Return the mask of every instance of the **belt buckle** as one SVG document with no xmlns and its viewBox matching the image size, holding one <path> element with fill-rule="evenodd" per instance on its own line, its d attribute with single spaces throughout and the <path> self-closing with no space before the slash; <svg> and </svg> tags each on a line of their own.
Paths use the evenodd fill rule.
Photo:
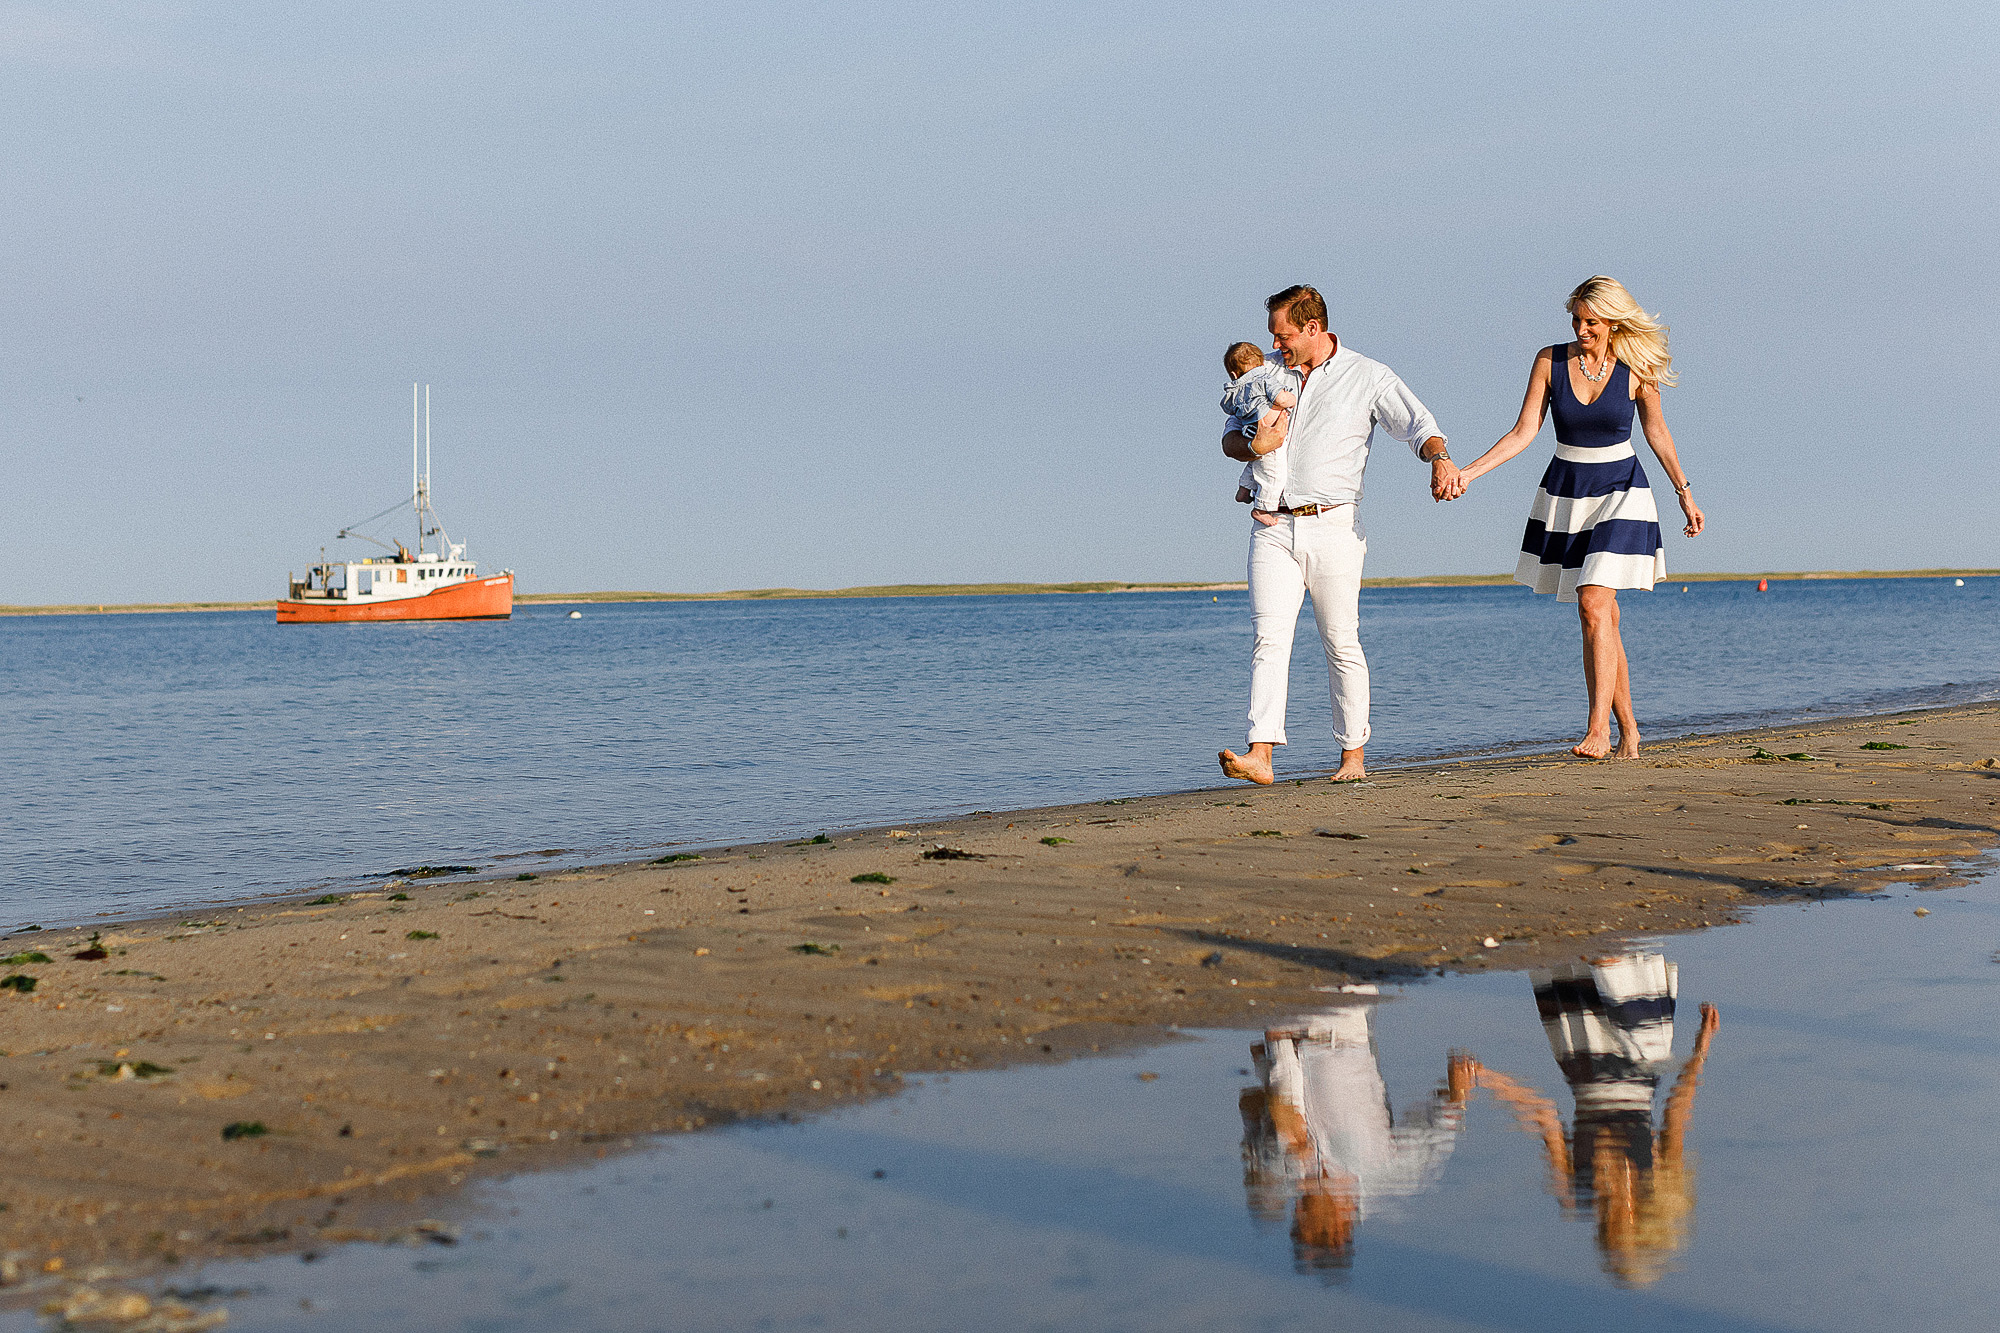
<svg viewBox="0 0 2000 1333">
<path fill-rule="evenodd" d="M 1292 508 L 1293 517 L 1305 517 L 1316 516 L 1320 511 L 1320 506 L 1316 504 L 1300 506 Z"/>
</svg>

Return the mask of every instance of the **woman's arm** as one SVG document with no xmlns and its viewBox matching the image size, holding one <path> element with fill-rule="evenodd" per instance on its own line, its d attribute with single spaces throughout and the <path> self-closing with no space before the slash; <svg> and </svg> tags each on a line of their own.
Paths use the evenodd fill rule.
<svg viewBox="0 0 2000 1333">
<path fill-rule="evenodd" d="M 1685 518 L 1684 535 L 1692 537 L 1704 530 L 1705 516 L 1692 500 L 1690 483 L 1681 467 L 1671 435 L 1665 422 L 1658 384 L 1641 381 L 1635 395 L 1639 418 L 1648 443 L 1660 462 L 1674 488 Z"/>
<path fill-rule="evenodd" d="M 1538 434 L 1548 407 L 1551 382 L 1551 357 L 1548 348 L 1537 352 L 1519 417 L 1515 426 L 1485 453 L 1462 469 L 1460 475 L 1463 482 L 1468 483 L 1495 469 L 1527 448 Z"/>
<path fill-rule="evenodd" d="M 1701 1024 L 1693 1052 L 1678 1076 L 1667 1100 L 1659 1142 L 1661 1157 L 1669 1167 L 1679 1167 L 1682 1162 L 1686 1137 L 1702 1072 L 1715 1031 L 1719 1026 L 1719 1013 L 1714 1005 L 1705 1003 L 1700 1008 Z"/>
</svg>

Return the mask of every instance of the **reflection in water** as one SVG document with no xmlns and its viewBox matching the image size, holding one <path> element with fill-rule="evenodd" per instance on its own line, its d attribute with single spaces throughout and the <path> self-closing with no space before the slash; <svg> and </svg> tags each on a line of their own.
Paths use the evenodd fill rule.
<svg viewBox="0 0 2000 1333">
<path fill-rule="evenodd" d="M 1567 1136 L 1553 1101 L 1509 1075 L 1474 1065 L 1476 1081 L 1513 1110 L 1518 1127 L 1541 1139 L 1550 1170 L 1549 1188 L 1565 1208 L 1593 1208 L 1605 1270 L 1623 1284 L 1641 1286 L 1657 1280 L 1688 1240 L 1695 1203 L 1693 1164 L 1685 1140 L 1703 1065 L 1720 1016 L 1706 1003 L 1694 1051 L 1677 1078 L 1666 1103 L 1663 1126 L 1655 1133 L 1653 1102 L 1662 1073 L 1671 1058 L 1678 969 L 1657 952 L 1634 952 L 1532 973 L 1537 1007 L 1554 1056 L 1574 1096 L 1575 1112 Z"/>
<path fill-rule="evenodd" d="M 1472 1062 L 1454 1057 L 1446 1081 L 1412 1114 L 1397 1118 L 1390 1106 L 1373 1042 L 1374 986 L 1348 988 L 1360 1001 L 1303 1017 L 1293 1026 L 1268 1030 L 1263 1043 L 1252 1048 L 1262 1086 L 1244 1091 L 1239 1101 L 1245 1128 L 1245 1184 L 1252 1216 L 1277 1221 L 1291 1203 L 1295 1263 L 1300 1271 L 1336 1274 L 1351 1265 L 1355 1227 L 1387 1200 L 1418 1194 L 1435 1183 L 1457 1142 L 1464 1105 L 1472 1090 Z"/>
<path fill-rule="evenodd" d="M 1695 1049 L 1674 1083 L 1656 1134 L 1653 1102 L 1672 1049 L 1678 970 L 1658 952 L 1638 951 L 1532 973 L 1537 1007 L 1553 1053 L 1574 1097 L 1575 1112 L 1567 1131 L 1555 1103 L 1536 1089 L 1461 1052 L 1451 1053 L 1443 1083 L 1410 1115 L 1393 1114 L 1372 1039 L 1375 987 L 1349 987 L 1356 1001 L 1268 1031 L 1252 1051 L 1261 1085 L 1241 1093 L 1246 1191 L 1252 1216 L 1276 1222 L 1291 1208 L 1295 1263 L 1301 1272 L 1339 1273 L 1352 1263 L 1356 1226 L 1387 1200 L 1415 1195 L 1435 1186 L 1462 1130 L 1464 1108 L 1475 1089 L 1485 1088 L 1513 1111 L 1517 1126 L 1541 1140 L 1549 1168 L 1549 1188 L 1565 1209 L 1592 1209 L 1605 1270 L 1622 1285 L 1644 1286 L 1660 1278 L 1689 1237 L 1695 1203 L 1694 1168 L 1685 1143 L 1699 1078 L 1719 1016 L 1705 1003 Z"/>
</svg>

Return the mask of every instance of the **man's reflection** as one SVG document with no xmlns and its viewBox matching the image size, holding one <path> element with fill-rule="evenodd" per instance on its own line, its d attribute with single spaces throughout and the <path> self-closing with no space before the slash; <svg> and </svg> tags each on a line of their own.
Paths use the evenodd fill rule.
<svg viewBox="0 0 2000 1333">
<path fill-rule="evenodd" d="M 1351 987 L 1355 1003 L 1305 1016 L 1292 1026 L 1267 1030 L 1264 1043 L 1251 1047 L 1262 1087 L 1245 1090 L 1240 1102 L 1245 1128 L 1246 1189 L 1254 1216 L 1278 1221 L 1290 1202 L 1295 1260 L 1300 1272 L 1341 1270 L 1351 1264 L 1356 1224 L 1389 1199 L 1417 1194 L 1434 1184 L 1456 1144 L 1475 1066 L 1466 1057 L 1453 1057 L 1445 1084 L 1430 1094 L 1414 1113 L 1398 1117 L 1391 1110 L 1371 1034 L 1376 987 Z"/>
<path fill-rule="evenodd" d="M 1518 1127 L 1542 1140 L 1550 1173 L 1549 1188 L 1565 1208 L 1594 1208 L 1598 1242 L 1607 1272 L 1626 1285 L 1647 1285 L 1662 1275 L 1689 1235 L 1695 1202 L 1693 1165 L 1685 1145 L 1700 1074 L 1720 1016 L 1706 1003 L 1693 1053 L 1674 1082 L 1657 1135 L 1653 1123 L 1653 1102 L 1672 1049 L 1678 969 L 1657 952 L 1634 952 L 1531 973 L 1539 1013 L 1554 1056 L 1574 1096 L 1575 1112 L 1567 1134 L 1552 1100 L 1507 1074 L 1481 1066 L 1464 1055 L 1477 1084 L 1513 1109 Z"/>
</svg>

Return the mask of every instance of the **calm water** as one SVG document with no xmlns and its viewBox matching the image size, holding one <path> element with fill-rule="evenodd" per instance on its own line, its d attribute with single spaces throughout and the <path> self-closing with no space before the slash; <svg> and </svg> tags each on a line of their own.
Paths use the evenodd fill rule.
<svg viewBox="0 0 2000 1333">
<path fill-rule="evenodd" d="M 1749 925 L 1636 947 L 1624 975 L 1676 967 L 1679 1002 L 1670 1016 L 1605 971 L 1594 1001 L 1573 983 L 1556 1007 L 1569 1035 L 1551 1039 L 1529 976 L 1505 973 L 1443 979 L 1364 1002 L 1329 995 L 1327 1023 L 1372 1023 L 1373 1042 L 1314 1067 L 1313 1108 L 1344 1107 L 1355 1122 L 1397 1120 L 1399 1160 L 1366 1164 L 1369 1198 L 1347 1236 L 1329 1235 L 1310 1196 L 1327 1192 L 1283 1147 L 1250 1047 L 1276 1043 L 1265 1031 L 1209 1032 L 1141 1055 L 929 1080 L 895 1099 L 809 1121 L 674 1138 L 588 1168 L 491 1184 L 456 1210 L 466 1238 L 454 1249 L 354 1246 L 303 1265 L 295 1258 L 212 1265 L 160 1285 L 220 1289 L 234 1329 L 459 1330 L 506 1333 L 602 1330 L 1681 1330 L 1747 1333 L 1787 1330 L 1990 1331 L 2000 1288 L 2000 884 L 1758 910 Z M 1571 1168 L 1486 1087 L 1451 1115 L 1438 1092 L 1456 1050 L 1511 1078 L 1518 1104 L 1545 1112 Z M 1697 1088 L 1686 1072 L 1704 1003 L 1720 1016 Z M 1637 1064 L 1658 1086 L 1606 1116 L 1604 1098 Z M 1576 1035 L 1596 1024 L 1602 1055 L 1579 1076 Z M 1358 1130 L 1345 1157 L 1370 1160 Z"/>
<path fill-rule="evenodd" d="M 1243 739 L 1249 628 L 1244 594 L 1199 594 L 665 604 L 527 608 L 507 623 L 276 627 L 267 613 L 8 618 L 0 631 L 0 923 L 336 884 L 414 864 L 477 863 L 560 848 L 570 861 L 936 815 L 1212 785 L 1214 750 Z M 1679 584 L 1622 599 L 1642 724 L 1656 735 L 1765 720 L 2000 697 L 2000 579 L 1788 582 L 1760 596 L 1747 584 Z M 1375 679 L 1375 762 L 1573 739 L 1583 715 L 1575 613 L 1509 587 L 1366 591 L 1362 628 Z M 1280 766 L 1304 773 L 1335 763 L 1324 668 L 1307 619 L 1295 659 L 1291 741 Z"/>
</svg>

